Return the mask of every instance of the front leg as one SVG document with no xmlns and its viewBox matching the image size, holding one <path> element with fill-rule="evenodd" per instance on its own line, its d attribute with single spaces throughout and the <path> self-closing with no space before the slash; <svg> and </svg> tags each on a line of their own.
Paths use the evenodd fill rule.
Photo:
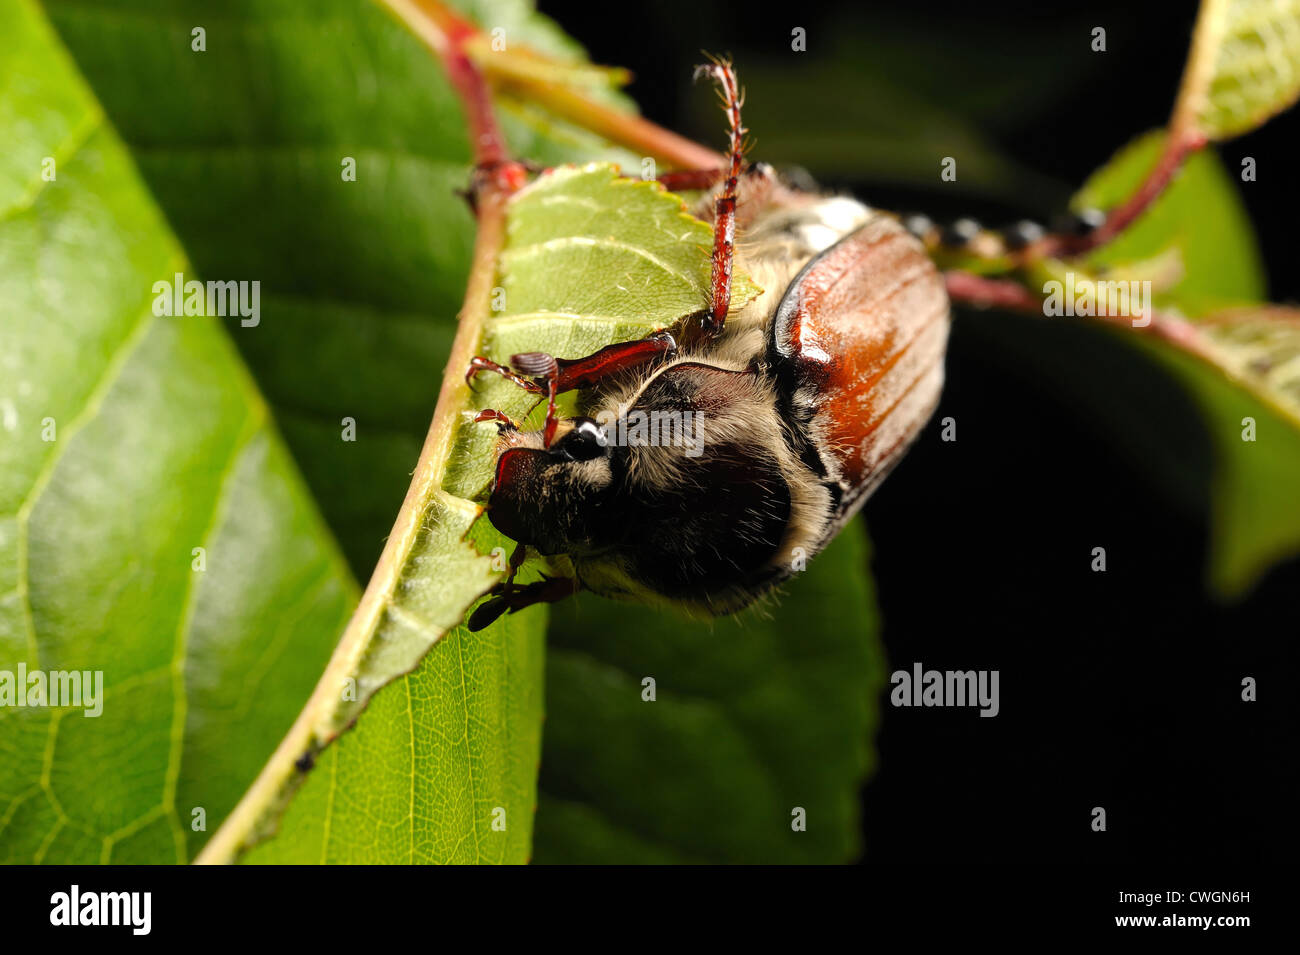
<svg viewBox="0 0 1300 955">
<path fill-rule="evenodd" d="M 717 59 L 711 63 L 697 68 L 697 76 L 708 75 L 717 82 L 729 124 L 729 161 L 722 189 L 715 200 L 714 227 L 714 247 L 712 256 L 709 309 L 700 317 L 698 336 L 709 341 L 721 334 L 729 311 L 734 263 L 734 248 L 738 183 L 744 162 L 744 137 L 747 131 L 741 123 L 741 108 L 743 101 L 734 69 L 728 60 Z"/>
<path fill-rule="evenodd" d="M 466 378 L 471 381 L 479 372 L 491 372 L 500 375 L 528 392 L 547 398 L 548 406 L 543 436 L 544 446 L 549 447 L 557 426 L 555 399 L 558 394 L 574 389 L 590 387 L 613 375 L 672 356 L 678 347 L 671 331 L 660 330 L 642 339 L 608 345 L 592 354 L 580 359 L 557 359 L 547 353 L 531 352 L 512 356 L 510 364 L 522 373 L 482 357 L 472 359 Z"/>
<path fill-rule="evenodd" d="M 543 580 L 521 586 L 508 582 L 493 589 L 490 598 L 482 604 L 471 614 L 467 626 L 472 633 L 482 630 L 506 613 L 513 613 L 538 603 L 552 603 L 569 597 L 580 589 L 579 581 L 571 578 L 543 576 Z"/>
</svg>

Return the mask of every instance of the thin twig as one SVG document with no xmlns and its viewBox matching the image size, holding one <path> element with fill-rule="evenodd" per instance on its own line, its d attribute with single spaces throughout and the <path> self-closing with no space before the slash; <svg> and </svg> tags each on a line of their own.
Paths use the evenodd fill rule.
<svg viewBox="0 0 1300 955">
<path fill-rule="evenodd" d="M 997 308 L 1044 317 L 1043 298 L 1015 280 L 991 278 L 961 271 L 948 271 L 943 273 L 949 296 L 954 303 L 980 308 Z M 1134 325 L 1129 315 L 1097 315 L 1080 317 L 1141 333 L 1164 341 L 1222 371 L 1205 336 L 1194 324 L 1177 315 L 1152 311 L 1146 317 L 1150 320 L 1144 325 Z"/>
<path fill-rule="evenodd" d="M 1040 259 L 1078 256 L 1110 242 L 1137 220 L 1164 192 L 1188 157 L 1206 145 L 1207 138 L 1196 132 L 1181 130 L 1170 134 L 1159 159 L 1138 188 L 1120 205 L 1110 211 L 1101 225 L 1082 236 L 1050 235 L 1028 246 L 1014 261 L 1018 266 Z"/>
</svg>

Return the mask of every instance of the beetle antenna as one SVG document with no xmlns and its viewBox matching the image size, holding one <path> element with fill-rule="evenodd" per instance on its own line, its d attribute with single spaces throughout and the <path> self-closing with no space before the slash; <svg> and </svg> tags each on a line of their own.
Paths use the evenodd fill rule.
<svg viewBox="0 0 1300 955">
<path fill-rule="evenodd" d="M 744 95 L 739 87 L 734 67 L 729 59 L 722 57 L 710 57 L 711 62 L 697 67 L 695 77 L 708 76 L 718 84 L 720 97 L 729 122 L 729 163 L 722 189 L 715 202 L 714 232 L 715 236 L 712 257 L 710 307 L 702 322 L 702 331 L 707 338 L 716 337 L 724 327 L 730 304 L 734 255 L 735 221 L 738 182 L 744 162 L 746 130 L 740 121 Z"/>
</svg>

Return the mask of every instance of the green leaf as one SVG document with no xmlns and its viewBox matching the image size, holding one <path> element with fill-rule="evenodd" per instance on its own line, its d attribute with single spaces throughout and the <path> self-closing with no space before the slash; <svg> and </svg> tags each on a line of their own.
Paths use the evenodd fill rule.
<svg viewBox="0 0 1300 955">
<path fill-rule="evenodd" d="M 1171 127 L 1179 130 L 1190 128 L 1212 140 L 1224 140 L 1252 130 L 1293 103 L 1300 94 L 1300 4 L 1292 0 L 1203 0 Z"/>
<path fill-rule="evenodd" d="M 368 574 L 407 486 L 451 342 L 468 268 L 472 223 L 456 191 L 468 181 L 468 154 L 460 108 L 436 60 L 384 13 L 358 0 L 329 0 L 307 11 L 294 2 L 242 3 L 215 20 L 202 4 L 177 3 L 166 16 L 144 2 L 89 4 L 50 0 L 56 24 L 96 86 L 188 249 L 208 273 L 261 276 L 263 323 L 236 336 L 356 571 Z M 368 779 L 366 789 L 348 788 L 372 811 L 384 792 L 416 797 L 468 787 L 478 796 L 456 802 L 460 809 L 397 834 L 390 858 L 526 859 L 531 777 L 535 772 L 542 610 L 477 636 L 455 631 L 411 674 L 378 698 L 339 749 L 327 751 L 282 825 L 296 837 L 267 845 L 251 858 L 352 858 L 344 832 L 392 835 L 382 813 L 333 819 L 332 780 Z M 447 474 L 448 495 L 429 495 L 408 559 L 414 570 L 395 581 L 403 600 L 390 606 L 365 646 L 385 648 L 381 657 L 360 653 L 342 673 L 356 681 L 350 696 L 311 711 L 318 742 L 341 729 L 381 683 L 408 668 L 496 575 L 483 555 L 502 542 L 480 521 L 476 549 L 459 543 L 477 513 L 464 502 L 486 483 L 491 428 L 462 429 L 469 452 L 454 457 L 470 465 Z M 612 294 L 584 305 L 559 289 L 548 306 L 535 279 L 569 275 L 537 267 L 529 278 L 526 262 L 502 275 L 510 306 L 487 349 L 501 358 L 523 348 L 545 347 L 567 357 L 643 331 L 704 303 L 670 281 L 662 302 L 619 300 L 616 280 L 603 285 Z M 639 167 L 639 161 L 536 109 L 505 103 L 501 113 L 512 149 L 545 165 L 601 156 Z M 484 3 L 471 14 L 540 50 L 572 56 L 576 47 L 524 3 Z M 659 211 L 646 221 L 675 224 L 703 282 L 708 229 L 682 220 L 680 205 L 649 186 L 618 182 L 605 170 L 598 175 L 640 214 L 652 199 Z M 425 733 L 418 717 L 398 706 L 406 700 L 439 700 L 440 721 L 474 728 L 473 738 Z M 532 311 L 592 307 L 596 321 L 533 321 L 523 307 L 532 294 Z M 471 838 L 503 799 L 510 837 L 490 842 Z M 505 408 L 524 399 L 501 383 L 484 382 L 484 399 Z M 300 776 L 273 779 L 267 825 Z M 377 774 L 375 753 L 407 752 L 409 761 Z M 291 854 L 329 819 L 334 840 Z M 190 22 L 207 29 L 207 52 L 190 52 Z M 358 441 L 340 441 L 343 418 L 356 421 Z M 357 159 L 356 182 L 339 176 L 344 157 Z M 464 671 L 488 682 L 464 694 Z M 628 272 L 628 261 L 613 259 L 608 268 Z M 491 663 L 509 658 L 510 675 Z"/>
<path fill-rule="evenodd" d="M 474 235 L 473 219 L 460 192 L 468 184 L 470 155 L 460 106 L 435 56 L 373 0 L 239 0 L 216 10 L 204 0 L 46 0 L 51 18 L 127 145 L 197 270 L 205 275 L 257 278 L 262 282 L 261 324 L 234 335 L 358 580 L 369 578 L 403 498 L 429 424 L 465 290 Z M 588 134 L 539 114 L 501 111 L 508 142 L 516 153 L 547 165 L 604 157 L 639 170 L 639 157 L 609 149 Z M 522 1 L 500 0 L 468 5 L 471 14 L 548 53 L 576 47 Z M 190 30 L 206 29 L 206 52 L 192 52 Z M 344 417 L 356 421 L 356 441 L 340 441 Z M 356 160 L 356 181 L 343 180 L 343 160 Z"/>
<path fill-rule="evenodd" d="M 209 275 L 256 278 L 262 281 L 262 322 L 235 335 L 356 573 L 368 578 L 411 478 L 451 344 L 468 272 L 474 225 L 459 191 L 469 181 L 469 152 L 460 105 L 431 52 L 383 10 L 366 0 L 325 0 L 307 7 L 293 0 L 230 3 L 217 14 L 203 1 L 49 2 L 52 19 L 121 131 L 198 270 Z M 428 521 L 406 551 L 413 571 L 392 582 L 404 597 L 383 615 L 380 641 L 353 641 L 357 657 L 339 661 L 301 720 L 305 750 L 281 754 L 288 771 L 265 780 L 265 804 L 278 807 L 301 779 L 292 761 L 344 727 L 379 685 L 416 665 L 430 645 L 497 576 L 479 550 L 461 541 L 478 511 L 464 502 L 434 494 L 422 502 Z M 609 149 L 586 133 L 534 111 L 515 109 L 502 115 L 511 147 L 544 164 L 603 156 L 639 165 L 639 158 Z M 510 676 L 540 700 L 540 636 L 545 614 L 538 612 L 457 650 L 484 679 L 506 677 L 488 664 L 514 639 L 518 664 Z M 546 53 L 574 56 L 577 46 L 522 2 L 472 5 L 471 13 Z M 498 708 L 507 687 L 480 686 L 461 698 L 460 723 L 491 726 L 506 711 L 508 738 L 524 743 L 536 733 L 538 710 Z M 536 746 L 511 761 L 511 859 L 524 857 Z M 437 653 L 391 694 L 430 698 L 450 655 Z M 394 730 L 372 714 L 358 731 L 384 740 Z M 370 766 L 375 791 L 412 785 L 409 777 L 378 777 Z M 472 833 L 449 815 L 443 848 Z M 419 776 L 427 794 L 457 782 Z M 206 51 L 193 51 L 191 29 L 206 30 Z M 345 418 L 355 422 L 357 441 L 341 441 Z M 341 175 L 348 159 L 356 162 L 355 182 Z M 373 737 L 362 734 L 350 752 L 365 751 Z M 252 826 L 271 821 L 253 812 Z M 303 671 L 320 674 L 319 659 Z M 445 751 L 455 740 L 436 738 Z"/>
<path fill-rule="evenodd" d="M 555 863 L 701 862 L 829 863 L 850 861 L 860 853 L 859 788 L 875 761 L 869 742 L 885 672 L 861 522 L 849 526 L 773 603 L 739 617 L 707 623 L 676 621 L 666 627 L 662 614 L 588 597 L 554 611 L 547 667 L 549 713 L 543 749 L 540 804 L 536 836 L 536 861 Z M 806 831 L 792 829 L 794 808 L 806 810 Z M 655 701 L 644 699 L 646 677 L 655 680 Z"/>
<path fill-rule="evenodd" d="M 359 861 L 363 858 L 400 862 L 525 861 L 529 854 L 541 703 L 540 625 L 545 611 L 538 607 L 474 635 L 459 627 L 406 682 L 406 704 L 393 692 L 333 751 L 288 811 L 281 839 L 249 856 L 250 861 Z M 496 288 L 504 289 L 507 307 L 485 319 L 480 350 L 501 362 L 517 351 L 547 349 L 561 357 L 579 357 L 614 341 L 639 337 L 701 307 L 707 296 L 711 228 L 684 213 L 683 202 L 656 184 L 621 179 L 607 163 L 549 171 L 511 199 Z M 399 581 L 386 595 L 358 672 L 359 700 L 339 706 L 336 723 L 348 722 L 376 688 L 411 667 L 505 569 L 504 560 L 475 557 L 461 540 L 478 514 L 470 499 L 482 496 L 495 468 L 495 427 L 473 424 L 471 411 L 489 406 L 523 417 L 537 399 L 499 379 L 472 395 L 464 386 L 450 393 L 462 412 L 448 471 L 420 503 L 420 540 L 404 562 Z M 482 554 L 508 543 L 480 520 L 474 537 Z M 758 290 L 740 275 L 732 288 L 737 308 Z M 376 809 L 376 803 L 406 797 L 411 803 L 395 813 Z M 367 779 L 359 798 L 337 798 L 341 790 L 356 794 L 352 777 Z M 440 807 L 437 814 L 412 811 L 417 802 Z M 417 792 L 411 778 L 431 781 Z"/>
<path fill-rule="evenodd" d="M 82 716 L 81 707 L 0 706 L 0 859 L 10 862 L 183 862 L 191 858 L 237 800 L 305 700 L 356 597 L 353 583 L 269 420 L 267 409 L 216 318 L 154 316 L 154 282 L 192 271 L 111 128 L 39 10 L 26 0 L 4 0 L 1 6 L 0 142 L 0 388 L 0 678 L 17 670 L 100 672 L 103 682 L 102 715 Z"/>
<path fill-rule="evenodd" d="M 245 862 L 271 864 L 333 863 L 374 864 L 524 862 L 530 857 L 542 719 L 543 611 L 504 618 L 483 632 L 472 634 L 459 627 L 433 648 L 414 673 L 376 696 L 358 726 L 327 749 L 280 822 L 279 835 L 243 856 Z"/>
<path fill-rule="evenodd" d="M 1216 450 L 1210 575 L 1213 585 L 1226 596 L 1241 595 L 1274 563 L 1300 551 L 1300 423 L 1287 415 L 1295 400 L 1291 366 L 1294 326 L 1273 325 L 1272 348 L 1264 348 L 1258 327 L 1254 332 L 1213 316 L 1229 307 L 1259 301 L 1264 295 L 1264 280 L 1252 231 L 1230 179 L 1212 153 L 1194 155 L 1168 190 L 1127 232 L 1089 259 L 1090 266 L 1119 264 L 1177 249 L 1183 261 L 1184 279 L 1156 296 L 1157 309 L 1174 309 L 1204 322 L 1194 327 L 1189 344 L 1207 360 L 1196 359 L 1162 342 L 1147 343 L 1144 336 L 1127 336 L 1174 369 L 1201 407 Z M 1087 182 L 1075 203 L 1105 206 L 1141 180 L 1163 145 L 1158 134 L 1129 146 Z M 1276 318 L 1276 312 L 1255 312 L 1252 323 Z M 1261 348 L 1273 357 L 1271 365 L 1260 365 Z M 1254 440 L 1246 440 L 1248 419 L 1254 420 Z"/>
</svg>

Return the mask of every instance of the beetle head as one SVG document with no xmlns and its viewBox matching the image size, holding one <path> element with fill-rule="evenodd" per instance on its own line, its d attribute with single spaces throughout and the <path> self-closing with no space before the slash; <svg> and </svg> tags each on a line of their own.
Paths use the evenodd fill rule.
<svg viewBox="0 0 1300 955">
<path fill-rule="evenodd" d="M 602 512 L 611 495 L 612 481 L 609 452 L 604 433 L 594 420 L 580 417 L 561 420 L 550 448 L 544 447 L 542 431 L 514 431 L 504 434 L 506 449 L 499 456 L 487 514 L 494 527 L 513 540 L 533 547 L 547 555 L 589 552 L 600 547 L 608 528 Z"/>
</svg>

